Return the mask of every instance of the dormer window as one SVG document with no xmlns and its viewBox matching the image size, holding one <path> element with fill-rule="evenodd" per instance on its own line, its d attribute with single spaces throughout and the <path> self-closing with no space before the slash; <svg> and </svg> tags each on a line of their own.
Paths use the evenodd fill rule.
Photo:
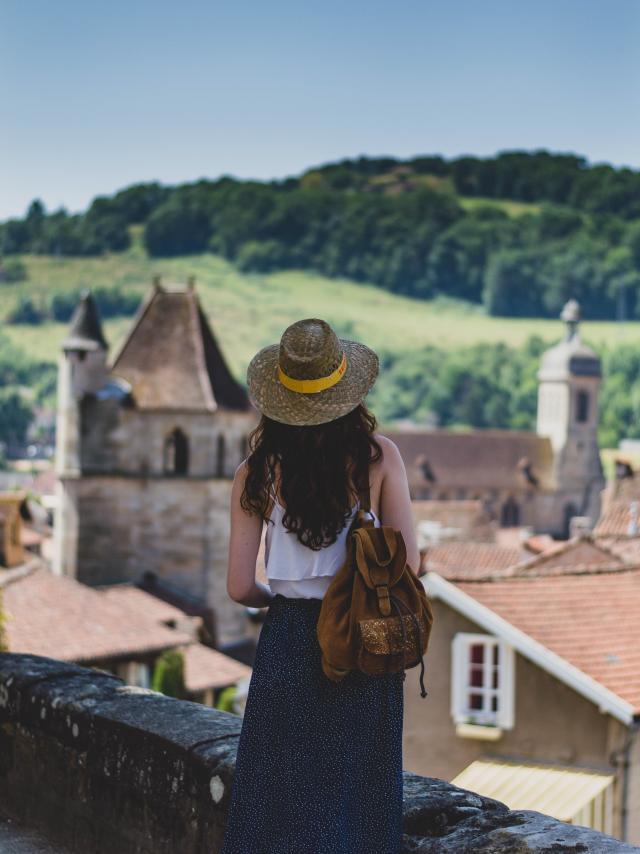
<svg viewBox="0 0 640 854">
<path fill-rule="evenodd" d="M 178 426 L 166 437 L 164 447 L 163 469 L 165 474 L 186 474 L 188 470 L 188 462 L 189 448 L 188 439 L 185 433 Z"/>
<path fill-rule="evenodd" d="M 470 725 L 497 727 L 510 730 L 514 724 L 514 649 L 492 635 L 458 632 L 452 641 L 452 670 L 451 714 L 456 725 Z"/>
</svg>

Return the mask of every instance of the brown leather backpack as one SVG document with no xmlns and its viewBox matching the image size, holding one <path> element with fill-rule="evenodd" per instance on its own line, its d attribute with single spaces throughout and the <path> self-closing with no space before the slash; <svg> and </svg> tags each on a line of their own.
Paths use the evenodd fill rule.
<svg viewBox="0 0 640 854">
<path fill-rule="evenodd" d="M 370 513 L 370 496 L 367 476 L 367 485 L 360 493 L 360 506 L 347 535 L 347 555 L 344 563 L 334 576 L 324 595 L 317 623 L 317 635 L 322 655 L 321 660 L 323 672 L 332 681 L 339 682 L 353 669 L 372 675 L 388 674 L 421 665 L 420 679 L 421 697 L 428 696 L 423 681 L 425 667 L 423 657 L 427 650 L 433 622 L 432 609 L 423 585 L 406 562 L 406 546 L 401 532 L 389 526 L 376 527 Z"/>
</svg>

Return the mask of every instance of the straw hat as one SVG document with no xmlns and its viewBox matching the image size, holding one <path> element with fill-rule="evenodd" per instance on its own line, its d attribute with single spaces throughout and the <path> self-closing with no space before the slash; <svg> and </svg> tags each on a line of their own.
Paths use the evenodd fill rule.
<svg viewBox="0 0 640 854">
<path fill-rule="evenodd" d="M 363 400 L 378 375 L 379 361 L 375 352 L 363 344 L 338 337 L 327 321 L 317 318 L 306 318 L 289 325 L 283 333 L 279 344 L 268 345 L 259 351 L 250 362 L 247 372 L 248 392 L 252 402 L 261 413 L 274 420 L 287 424 L 302 426 L 326 423 L 350 412 Z"/>
</svg>

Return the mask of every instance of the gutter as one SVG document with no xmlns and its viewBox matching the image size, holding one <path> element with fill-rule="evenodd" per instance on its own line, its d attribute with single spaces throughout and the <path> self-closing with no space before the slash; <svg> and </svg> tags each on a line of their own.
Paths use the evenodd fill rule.
<svg viewBox="0 0 640 854">
<path fill-rule="evenodd" d="M 617 769 L 622 765 L 622 786 L 621 809 L 621 840 L 625 842 L 629 841 L 628 835 L 629 831 L 628 827 L 631 810 L 630 797 L 630 785 L 629 781 L 630 775 L 632 749 L 637 735 L 640 730 L 640 719 L 637 715 L 629 724 L 628 733 L 623 746 L 610 754 L 610 760 L 612 765 Z"/>
</svg>

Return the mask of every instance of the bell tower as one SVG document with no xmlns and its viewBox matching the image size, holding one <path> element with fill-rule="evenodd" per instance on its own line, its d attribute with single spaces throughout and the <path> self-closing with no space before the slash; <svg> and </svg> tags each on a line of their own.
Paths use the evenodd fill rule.
<svg viewBox="0 0 640 854">
<path fill-rule="evenodd" d="M 77 536 L 77 507 L 73 497 L 73 483 L 81 474 L 81 460 L 82 402 L 86 394 L 93 394 L 104 385 L 108 375 L 107 362 L 108 344 L 103 333 L 96 304 L 90 292 L 84 291 L 71 319 L 69 333 L 62 343 L 62 349 L 58 361 L 55 469 L 57 477 L 57 499 L 54 540 L 53 570 L 60 574 L 68 572 L 69 555 L 74 553 Z"/>
<path fill-rule="evenodd" d="M 570 300 L 565 305 L 560 316 L 566 326 L 564 339 L 544 353 L 538 374 L 539 386 L 538 390 L 537 433 L 550 439 L 554 454 L 554 472 L 561 505 L 559 509 L 562 533 L 567 534 L 571 516 L 588 516 L 593 526 L 599 514 L 600 494 L 605 484 L 597 438 L 599 416 L 598 411 L 598 400 L 601 381 L 601 363 L 598 355 L 581 341 L 579 330 L 580 308 L 577 300 Z"/>
</svg>

